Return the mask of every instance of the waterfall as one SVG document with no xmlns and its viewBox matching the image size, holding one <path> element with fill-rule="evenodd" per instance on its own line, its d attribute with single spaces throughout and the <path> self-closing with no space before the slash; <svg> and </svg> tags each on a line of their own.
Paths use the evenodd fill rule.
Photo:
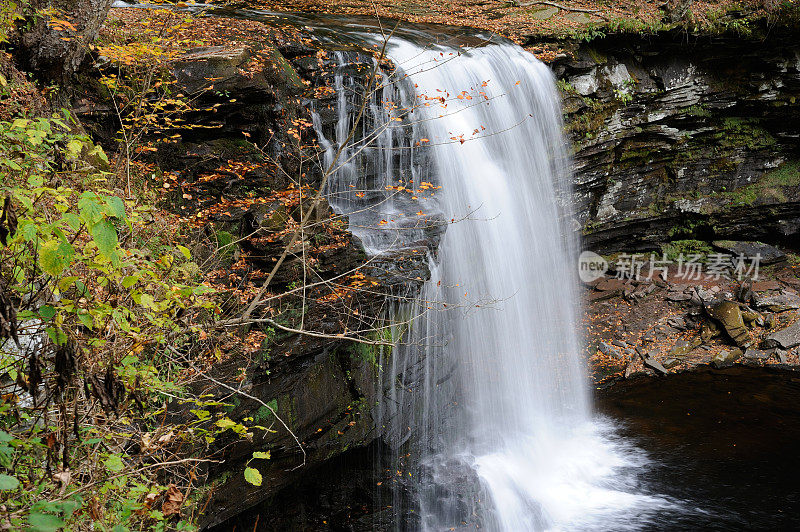
<svg viewBox="0 0 800 532">
<path fill-rule="evenodd" d="M 416 44 L 420 41 L 394 36 L 386 50 L 396 69 L 382 73 L 382 87 L 367 102 L 362 134 L 342 154 L 343 163 L 329 182 L 329 199 L 336 210 L 350 215 L 351 229 L 373 256 L 426 241 L 436 220 L 446 225 L 438 246 L 430 245 L 430 280 L 425 283 L 417 304 L 402 308 L 402 314 L 416 316 L 404 342 L 381 363 L 386 391 L 380 418 L 387 439 L 404 452 L 411 450 L 417 466 L 402 462 L 397 471 L 416 492 L 414 527 L 432 531 L 472 524 L 491 530 L 623 529 L 632 527 L 631 508 L 658 506 L 660 499 L 635 494 L 635 480 L 630 472 L 645 462 L 635 449 L 615 438 L 607 423 L 593 416 L 582 350 L 576 279 L 576 246 L 570 226 L 568 158 L 562 133 L 560 101 L 550 69 L 517 46 L 503 41 L 477 47 Z M 334 61 L 336 128 L 324 128 L 317 108 L 313 119 L 328 165 L 347 136 L 360 101 L 348 64 L 373 64 L 348 52 L 339 52 Z"/>
</svg>

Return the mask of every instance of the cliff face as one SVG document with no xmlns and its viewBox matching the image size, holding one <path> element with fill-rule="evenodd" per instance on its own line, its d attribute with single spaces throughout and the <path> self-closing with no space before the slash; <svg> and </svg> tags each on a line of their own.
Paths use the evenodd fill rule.
<svg viewBox="0 0 800 532">
<path fill-rule="evenodd" d="M 586 246 L 600 251 L 647 250 L 673 239 L 696 237 L 792 242 L 800 227 L 800 46 L 779 37 L 760 43 L 731 40 L 686 41 L 680 36 L 666 35 L 649 39 L 616 35 L 587 43 L 557 42 L 566 51 L 551 64 L 564 96 L 566 126 L 574 148 L 576 207 Z M 376 493 L 373 473 L 384 458 L 384 437 L 375 406 L 384 394 L 383 383 L 398 376 L 379 373 L 380 347 L 283 332 L 267 340 L 255 358 L 233 355 L 216 367 L 216 378 L 232 383 L 259 400 L 231 399 L 225 390 L 211 387 L 208 392 L 233 404 L 229 413 L 233 418 L 253 417 L 260 424 L 274 423 L 259 401 L 272 405 L 303 445 L 306 457 L 300 456 L 293 436 L 275 423 L 272 432 L 248 441 L 225 442 L 224 463 L 211 472 L 216 486 L 204 523 L 209 528 L 241 515 L 240 524 L 251 525 L 256 513 L 264 526 L 279 529 L 373 528 L 383 505 L 394 504 L 391 491 Z M 308 108 L 317 108 L 325 130 L 335 125 L 331 91 L 318 90 L 327 80 L 324 46 L 304 38 L 275 39 L 250 37 L 242 44 L 190 50 L 173 65 L 182 90 L 198 96 L 209 112 L 198 111 L 190 120 L 203 126 L 176 143 L 159 148 L 152 161 L 162 172 L 174 172 L 191 188 L 195 203 L 185 205 L 178 191 L 166 199 L 175 206 L 200 214 L 200 229 L 243 239 L 233 258 L 250 257 L 227 267 L 240 280 L 263 280 L 286 241 L 264 239 L 297 213 L 273 194 L 289 186 L 292 178 L 303 173 L 302 155 L 285 132 L 310 119 Z M 379 317 L 389 299 L 404 290 L 409 298 L 428 273 L 418 254 L 371 262 L 362 272 L 381 287 L 337 305 L 312 301 L 307 309 L 298 297 L 286 297 L 277 304 L 282 314 L 306 312 L 305 329 L 335 334 L 372 325 L 352 315 Z M 331 280 L 366 261 L 341 224 L 330 221 L 330 211 L 321 208 L 319 230 L 309 232 L 273 281 L 277 291 L 303 280 L 299 249 L 314 257 L 319 277 Z M 257 488 L 245 483 L 241 471 L 254 450 L 269 449 L 273 459 L 259 464 L 265 486 Z M 96 104 L 87 106 L 82 118 L 99 137 L 105 135 L 112 110 Z M 242 201 L 255 196 L 274 199 L 261 204 Z M 305 182 L 316 186 L 320 176 L 310 171 Z M 259 65 L 255 75 L 243 74 L 244 65 Z M 243 140 L 242 131 L 260 147 L 259 151 Z M 217 80 L 212 91 L 204 90 L 207 80 Z"/>
<path fill-rule="evenodd" d="M 612 36 L 586 44 L 565 44 L 570 53 L 563 54 L 552 64 L 564 96 L 566 126 L 573 143 L 577 207 L 587 247 L 601 251 L 656 249 L 664 241 L 683 238 L 757 240 L 788 243 L 796 240 L 800 226 L 800 48 L 792 38 L 776 36 L 763 42 L 728 39 L 695 38 L 668 34 L 649 38 Z"/>
<path fill-rule="evenodd" d="M 666 36 L 650 41 L 632 37 L 612 37 L 586 44 L 560 43 L 573 53 L 552 64 L 565 98 L 566 127 L 573 143 L 577 206 L 586 246 L 601 251 L 656 249 L 663 242 L 683 238 L 724 238 L 789 242 L 800 230 L 800 106 L 800 48 L 776 41 L 757 46 L 732 40 L 689 44 Z M 376 493 L 373 466 L 387 457 L 374 409 L 382 394 L 374 348 L 356 348 L 288 335 L 284 339 L 292 355 L 271 363 L 269 377 L 259 365 L 249 367 L 249 392 L 266 401 L 277 397 L 278 413 L 287 419 L 308 453 L 305 467 L 291 472 L 298 459 L 288 434 L 282 431 L 256 444 L 240 443 L 229 454 L 223 471 L 233 471 L 218 488 L 208 526 L 237 515 L 239 524 L 251 523 L 256 515 L 274 528 L 349 526 L 369 530 L 380 517 L 380 499 L 391 502 L 391 492 Z M 313 86 L 321 84 L 327 74 L 311 50 L 284 49 L 289 65 Z M 254 488 L 246 484 L 237 470 L 256 448 L 271 448 L 274 459 L 262 467 L 267 488 Z M 250 111 L 253 99 L 241 94 L 243 104 L 215 117 L 234 125 Z M 336 117 L 329 111 L 333 95 L 324 92 L 315 103 L 327 129 L 332 128 Z M 257 403 L 244 401 L 234 412 L 243 417 L 259 412 Z M 275 114 L 286 113 L 273 97 Z M 405 266 L 427 276 L 417 263 Z M 370 303 L 376 309 L 384 300 L 378 297 Z M 394 266 L 373 269 L 376 276 Z"/>
</svg>

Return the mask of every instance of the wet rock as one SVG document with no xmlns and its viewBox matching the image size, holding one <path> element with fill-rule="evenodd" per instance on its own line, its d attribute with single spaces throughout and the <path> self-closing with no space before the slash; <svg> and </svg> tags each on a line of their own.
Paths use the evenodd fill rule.
<svg viewBox="0 0 800 532">
<path fill-rule="evenodd" d="M 663 366 L 667 369 L 671 369 L 679 365 L 681 362 L 680 360 L 673 358 L 666 358 L 663 363 Z"/>
<path fill-rule="evenodd" d="M 616 339 L 612 341 L 612 345 L 616 346 L 620 348 L 625 349 L 629 347 L 627 343 L 621 340 L 617 339 Z"/>
<path fill-rule="evenodd" d="M 711 364 L 714 368 L 719 369 L 732 366 L 736 360 L 738 360 L 743 354 L 741 350 L 737 348 L 729 351 L 727 350 L 723 350 L 712 359 Z"/>
<path fill-rule="evenodd" d="M 742 302 L 748 304 L 751 302 L 753 296 L 752 281 L 749 279 L 744 279 L 740 285 L 737 290 L 737 299 Z"/>
<path fill-rule="evenodd" d="M 659 374 L 664 375 L 668 372 L 666 368 L 650 353 L 640 354 L 644 366 L 649 368 L 655 371 Z"/>
<path fill-rule="evenodd" d="M 776 263 L 786 259 L 786 255 L 781 250 L 770 245 L 755 241 L 740 241 L 718 240 L 712 242 L 712 245 L 717 248 L 731 253 L 736 256 L 743 255 L 747 258 L 754 257 L 760 254 L 760 264 L 764 265 Z"/>
<path fill-rule="evenodd" d="M 701 329 L 700 338 L 702 343 L 707 343 L 712 339 L 720 335 L 721 331 L 719 327 L 714 322 L 710 322 L 706 321 L 703 325 Z M 701 349 L 703 348 L 707 349 L 708 346 L 702 344 Z"/>
<path fill-rule="evenodd" d="M 657 337 L 657 333 L 656 333 L 655 329 L 650 329 L 642 336 L 641 341 L 647 343 L 651 343 L 655 341 Z"/>
<path fill-rule="evenodd" d="M 705 308 L 710 317 L 720 322 L 727 334 L 735 341 L 738 346 L 743 347 L 749 346 L 752 342 L 748 331 L 744 324 L 742 314 L 739 305 L 735 302 L 728 300 L 723 300 L 708 304 Z"/>
<path fill-rule="evenodd" d="M 607 343 L 601 341 L 598 345 L 598 350 L 604 354 L 616 358 L 622 358 L 620 350 L 616 347 Z"/>
<path fill-rule="evenodd" d="M 622 290 L 618 290 L 614 291 L 603 291 L 595 292 L 591 294 L 587 298 L 589 302 L 594 302 L 612 298 L 620 294 Z"/>
<path fill-rule="evenodd" d="M 755 293 L 753 297 L 755 305 L 759 308 L 764 308 L 774 312 L 781 312 L 800 308 L 800 297 L 795 293 L 784 290 L 778 293 L 769 293 L 765 294 Z"/>
<path fill-rule="evenodd" d="M 690 300 L 692 297 L 691 295 L 683 292 L 669 292 L 665 297 L 667 300 L 677 302 Z"/>
<path fill-rule="evenodd" d="M 786 351 L 781 349 L 775 349 L 774 353 L 778 360 L 781 364 L 787 364 L 788 360 Z"/>
<path fill-rule="evenodd" d="M 670 351 L 669 354 L 670 357 L 683 357 L 699 346 L 703 341 L 698 337 L 692 340 L 692 342 L 688 342 L 684 340 L 678 340 Z"/>
<path fill-rule="evenodd" d="M 771 290 L 779 290 L 782 288 L 782 284 L 777 281 L 757 281 L 752 283 L 752 291 L 759 292 Z"/>
<path fill-rule="evenodd" d="M 621 291 L 625 286 L 625 281 L 621 279 L 613 278 L 607 278 L 600 282 L 595 286 L 596 289 L 602 291 Z"/>
<path fill-rule="evenodd" d="M 642 376 L 646 376 L 646 374 L 642 369 L 637 363 L 636 361 L 631 361 L 626 367 L 624 374 L 625 379 L 635 378 Z"/>
<path fill-rule="evenodd" d="M 760 361 L 768 360 L 772 356 L 773 352 L 771 351 L 752 348 L 747 348 L 744 353 L 743 357 L 747 359 L 754 360 L 762 360 Z"/>
<path fill-rule="evenodd" d="M 666 322 L 669 326 L 680 331 L 686 330 L 687 327 L 685 319 L 681 317 L 672 317 Z"/>
<path fill-rule="evenodd" d="M 243 46 L 229 49 L 223 46 L 214 46 L 190 49 L 176 60 L 172 66 L 172 71 L 183 90 L 190 94 L 212 89 L 221 90 L 230 88 L 232 80 L 241 81 L 237 78 L 243 78 L 239 71 L 239 67 L 243 66 L 251 55 L 249 50 Z"/>
<path fill-rule="evenodd" d="M 797 320 L 791 325 L 783 329 L 770 334 L 766 338 L 763 345 L 770 347 L 779 347 L 785 349 L 789 349 L 794 347 L 800 345 L 800 320 Z"/>
</svg>

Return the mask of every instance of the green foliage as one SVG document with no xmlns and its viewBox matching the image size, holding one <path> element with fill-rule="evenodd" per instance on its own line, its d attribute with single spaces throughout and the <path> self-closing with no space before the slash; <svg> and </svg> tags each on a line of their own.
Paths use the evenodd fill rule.
<svg viewBox="0 0 800 532">
<path fill-rule="evenodd" d="M 563 93 L 572 94 L 576 93 L 574 88 L 568 81 L 561 79 L 557 79 L 556 84 L 557 88 Z"/>
<path fill-rule="evenodd" d="M 89 160 L 103 167 L 107 156 L 78 130 L 69 113 L 46 118 L 18 118 L 0 123 L 0 194 L 9 205 L 0 219 L 8 238 L 0 249 L 0 294 L 15 305 L 17 314 L 10 322 L 19 344 L 6 333 L 0 341 L 0 377 L 3 381 L 0 408 L 0 487 L 8 521 L 14 529 L 48 530 L 86 528 L 91 523 L 98 529 L 164 529 L 167 522 L 179 529 L 188 529 L 188 522 L 173 518 L 184 504 L 182 492 L 168 485 L 171 478 L 189 478 L 187 471 L 176 477 L 173 468 L 182 468 L 181 459 L 201 459 L 218 436 L 252 437 L 251 429 L 224 416 L 223 403 L 194 395 L 189 385 L 195 371 L 187 371 L 195 330 L 218 312 L 211 288 L 183 282 L 182 267 L 192 264 L 189 248 L 167 241 L 156 242 L 149 229 L 153 208 L 120 197 L 106 186 L 110 175 Z M 171 422 L 165 419 L 166 412 L 179 408 L 190 410 L 194 417 L 180 416 Z M 150 507 L 160 494 L 171 494 L 172 506 Z M 133 441 L 140 450 L 132 456 L 126 448 Z"/>
<path fill-rule="evenodd" d="M 28 0 L 4 0 L 0 6 L 0 44 L 6 43 L 14 29 L 15 24 L 24 18 L 23 15 L 24 10 L 29 6 Z"/>
<path fill-rule="evenodd" d="M 662 245 L 662 251 L 670 261 L 677 261 L 682 254 L 685 259 L 691 255 L 701 255 L 703 262 L 709 254 L 714 252 L 707 242 L 696 240 L 676 240 Z"/>
</svg>

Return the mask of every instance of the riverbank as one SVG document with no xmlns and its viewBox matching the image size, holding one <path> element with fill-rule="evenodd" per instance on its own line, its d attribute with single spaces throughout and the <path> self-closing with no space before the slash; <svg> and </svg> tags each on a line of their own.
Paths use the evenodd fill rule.
<svg viewBox="0 0 800 532">
<path fill-rule="evenodd" d="M 650 255 L 640 254 L 631 261 L 630 255 L 616 254 L 616 264 L 612 261 L 610 274 L 584 285 L 583 295 L 586 316 L 588 355 L 594 383 L 599 388 L 605 388 L 625 380 L 704 370 L 709 367 L 719 369 L 736 365 L 797 369 L 800 364 L 800 294 L 800 262 L 797 255 L 762 244 L 750 243 L 750 250 L 763 255 L 757 280 L 751 282 L 708 272 L 710 265 L 708 258 L 723 257 L 724 261 L 736 260 L 730 250 L 744 247 L 742 243 L 717 242 L 717 249 L 692 250 L 695 262 L 688 274 L 686 264 L 681 264 L 684 276 L 678 272 L 680 258 L 670 255 L 667 266 L 663 263 L 666 255 L 653 255 L 657 260 L 651 263 Z M 641 275 L 639 279 L 625 277 L 633 273 L 629 266 L 637 260 Z M 690 260 L 689 246 L 704 245 L 696 241 L 682 241 L 687 252 L 683 260 Z M 733 264 L 726 261 L 723 265 L 731 273 Z"/>
</svg>

